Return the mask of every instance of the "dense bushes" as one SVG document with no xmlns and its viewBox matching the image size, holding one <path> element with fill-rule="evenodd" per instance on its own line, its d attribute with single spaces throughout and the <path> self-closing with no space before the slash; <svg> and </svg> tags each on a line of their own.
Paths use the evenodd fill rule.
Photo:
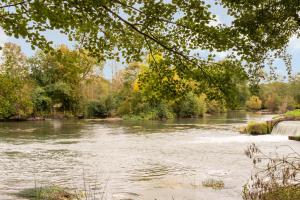
<svg viewBox="0 0 300 200">
<path fill-rule="evenodd" d="M 249 122 L 247 126 L 246 126 L 242 132 L 247 133 L 253 135 L 257 135 L 268 134 L 268 126 L 266 122 Z"/>
<path fill-rule="evenodd" d="M 258 98 L 260 97 L 255 96 L 251 96 L 249 100 L 247 102 L 246 100 L 246 105 L 249 110 L 257 110 L 261 109 L 262 105 L 262 101 Z"/>
<path fill-rule="evenodd" d="M 104 103 L 99 101 L 92 101 L 88 103 L 87 102 L 86 108 L 87 106 L 86 111 L 86 116 L 89 118 L 93 117 L 97 117 L 104 118 L 109 116 L 108 111 Z"/>
<path fill-rule="evenodd" d="M 189 92 L 179 103 L 175 105 L 174 110 L 178 117 L 188 118 L 192 117 L 196 117 L 203 116 L 205 112 L 206 114 L 207 109 L 206 102 L 206 96 L 202 94 L 202 95 L 197 96 L 197 95 L 191 92 Z"/>
<path fill-rule="evenodd" d="M 300 119 L 300 109 L 296 109 L 298 110 L 289 111 L 284 114 L 285 116 L 292 117 L 299 117 Z"/>
<path fill-rule="evenodd" d="M 207 101 L 206 104 L 207 108 L 207 112 L 211 114 L 222 113 L 226 112 L 227 110 L 227 109 L 224 102 L 222 102 L 214 100 L 209 100 L 211 101 Z"/>
<path fill-rule="evenodd" d="M 276 187 L 269 190 L 269 191 L 262 194 L 260 199 L 263 200 L 295 200 L 300 199 L 300 186 L 288 186 L 284 187 Z"/>
<path fill-rule="evenodd" d="M 100 98 L 99 100 L 93 100 L 86 103 L 85 108 L 85 117 L 92 118 L 102 118 L 111 117 L 115 115 L 116 113 L 117 103 L 115 97 L 111 95 L 108 95 L 108 96 Z"/>
<path fill-rule="evenodd" d="M 170 105 L 169 105 L 165 102 L 159 102 L 161 103 L 155 105 L 151 105 L 147 103 L 139 103 L 136 109 L 133 109 L 132 112 L 125 113 L 123 110 L 123 113 L 125 114 L 122 115 L 124 119 L 137 120 L 158 120 L 169 119 L 173 119 L 175 115 L 172 110 Z M 121 108 L 125 106 L 123 104 L 123 106 Z"/>
</svg>

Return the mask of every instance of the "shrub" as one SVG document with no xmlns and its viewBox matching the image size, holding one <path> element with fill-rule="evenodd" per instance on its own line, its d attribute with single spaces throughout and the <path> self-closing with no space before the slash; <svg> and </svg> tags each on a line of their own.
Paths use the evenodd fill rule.
<svg viewBox="0 0 300 200">
<path fill-rule="evenodd" d="M 294 110 L 296 105 L 296 103 L 293 97 L 289 96 L 286 96 L 281 103 L 282 104 L 278 107 L 278 111 L 279 109 L 280 113 L 284 113 L 289 110 Z"/>
<path fill-rule="evenodd" d="M 105 106 L 107 114 L 107 116 L 111 116 L 115 115 L 116 111 L 117 106 L 118 108 L 118 103 L 116 97 L 114 95 L 110 95 L 106 97 L 102 100 L 99 101 L 102 101 Z"/>
<path fill-rule="evenodd" d="M 268 126 L 266 122 L 249 122 L 245 130 L 245 132 L 249 134 L 256 135 L 268 134 Z"/>
<path fill-rule="evenodd" d="M 143 116 L 139 115 L 126 114 L 122 116 L 122 119 L 128 121 L 136 121 L 145 120 L 145 118 Z"/>
<path fill-rule="evenodd" d="M 278 108 L 280 104 L 280 98 L 275 92 L 274 94 L 270 94 L 268 95 L 266 101 L 265 99 L 264 105 L 268 110 L 272 111 L 276 111 Z"/>
<path fill-rule="evenodd" d="M 206 96 L 204 95 L 197 96 L 197 95 L 191 92 L 190 92 L 176 105 L 174 109 L 177 115 L 180 117 L 188 118 L 189 117 L 196 117 L 203 116 L 207 109 L 206 106 Z"/>
<path fill-rule="evenodd" d="M 263 194 L 261 199 L 264 200 L 295 200 L 300 199 L 300 187 L 292 186 L 289 186 L 285 187 L 279 187 L 271 190 Z"/>
<path fill-rule="evenodd" d="M 276 152 L 272 155 L 270 154 L 266 154 L 258 149 L 255 144 L 251 144 L 248 148 L 245 153 L 252 160 L 254 167 L 251 177 L 247 185 L 244 186 L 243 195 L 243 200 L 296 200 L 300 199 L 300 181 L 299 177 L 300 167 L 300 160 L 299 153 L 295 152 L 292 148 L 290 148 L 291 152 L 286 155 L 278 155 L 279 149 L 276 148 Z"/>
<path fill-rule="evenodd" d="M 85 106 L 85 115 L 89 117 L 99 117 L 101 118 L 110 117 L 114 115 L 115 115 L 117 104 L 118 104 L 117 101 L 116 97 L 112 95 L 108 95 L 110 96 L 103 97 L 98 100 L 89 101 Z"/>
<path fill-rule="evenodd" d="M 251 96 L 250 98 L 246 103 L 247 108 L 250 110 L 257 110 L 261 109 L 262 105 L 262 101 L 258 98 L 260 97 L 255 96 Z"/>
<path fill-rule="evenodd" d="M 222 113 L 227 111 L 226 107 L 225 107 L 224 103 L 219 102 L 215 100 L 210 100 L 212 101 L 209 101 L 206 103 L 207 107 L 207 112 L 210 113 Z"/>
<path fill-rule="evenodd" d="M 41 87 L 36 87 L 33 91 L 31 97 L 32 95 L 32 100 L 34 105 L 34 109 L 35 113 L 38 112 L 46 111 L 50 111 L 51 107 L 51 98 L 47 96 L 46 91 Z"/>
<path fill-rule="evenodd" d="M 90 101 L 92 102 L 88 102 L 86 110 L 86 116 L 91 117 L 98 117 L 103 118 L 108 117 L 109 114 L 107 110 L 106 105 L 105 106 L 104 102 L 98 101 Z"/>
<path fill-rule="evenodd" d="M 146 102 L 144 103 L 138 103 L 134 109 L 134 112 L 128 113 L 125 112 L 122 116 L 123 119 L 128 120 L 155 120 L 172 119 L 174 118 L 174 114 L 167 103 L 163 102 L 161 102 L 155 105 L 156 106 L 151 106 L 147 103 Z"/>
<path fill-rule="evenodd" d="M 174 118 L 174 115 L 170 108 L 168 104 L 164 102 L 160 102 L 159 104 L 152 109 L 148 115 L 150 114 L 150 117 L 152 114 L 152 119 L 160 119 L 158 120 L 166 119 L 170 119 Z"/>
<path fill-rule="evenodd" d="M 298 110 L 290 111 L 287 112 L 283 115 L 290 117 L 300 117 L 300 109 L 296 109 Z"/>
</svg>

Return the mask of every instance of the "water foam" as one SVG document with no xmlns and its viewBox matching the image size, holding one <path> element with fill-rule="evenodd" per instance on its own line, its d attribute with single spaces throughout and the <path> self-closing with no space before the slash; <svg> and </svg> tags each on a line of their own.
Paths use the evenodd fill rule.
<svg viewBox="0 0 300 200">
<path fill-rule="evenodd" d="M 279 123 L 273 128 L 272 133 L 274 135 L 281 135 L 296 136 L 300 136 L 300 121 L 284 121 Z"/>
<path fill-rule="evenodd" d="M 212 136 L 206 137 L 198 137 L 198 139 L 192 142 L 195 143 L 212 144 L 212 143 L 216 144 L 231 143 L 247 143 L 270 142 L 277 142 L 288 141 L 288 137 L 287 136 L 279 135 L 268 135 L 254 136 L 242 135 L 239 135 L 235 136 L 224 136 L 216 137 Z"/>
</svg>

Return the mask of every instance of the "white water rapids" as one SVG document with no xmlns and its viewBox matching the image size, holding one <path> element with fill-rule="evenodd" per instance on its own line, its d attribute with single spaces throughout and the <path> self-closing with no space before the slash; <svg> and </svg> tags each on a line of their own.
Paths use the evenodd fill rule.
<svg viewBox="0 0 300 200">
<path fill-rule="evenodd" d="M 296 136 L 300 136 L 300 121 L 284 121 L 279 123 L 273 128 L 272 133 L 272 135 L 281 135 Z"/>
</svg>

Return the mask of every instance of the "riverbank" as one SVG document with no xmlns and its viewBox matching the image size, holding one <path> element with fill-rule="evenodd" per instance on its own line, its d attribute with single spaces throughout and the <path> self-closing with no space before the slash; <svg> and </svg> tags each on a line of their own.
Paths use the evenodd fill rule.
<svg viewBox="0 0 300 200">
<path fill-rule="evenodd" d="M 38 121 L 55 120 L 65 120 L 72 119 L 76 120 L 93 121 L 123 121 L 123 118 L 118 117 L 104 118 L 91 118 L 73 117 L 31 117 L 29 118 L 18 118 L 4 119 L 0 119 L 0 122 L 17 122 L 34 121 Z"/>
<path fill-rule="evenodd" d="M 33 121 L 57 120 L 66 120 L 71 119 L 75 120 L 96 121 L 162 121 L 178 119 L 199 119 L 210 116 L 217 116 L 221 114 L 222 113 L 217 113 L 213 114 L 204 114 L 203 116 L 193 117 L 184 117 L 164 118 L 160 119 L 156 118 L 146 117 L 138 115 L 128 115 L 111 117 L 101 118 L 89 118 L 79 115 L 80 116 L 68 115 L 64 115 L 46 116 L 30 117 L 26 118 L 22 118 L 14 117 L 7 119 L 0 119 L 0 122 L 4 122 Z"/>
</svg>

